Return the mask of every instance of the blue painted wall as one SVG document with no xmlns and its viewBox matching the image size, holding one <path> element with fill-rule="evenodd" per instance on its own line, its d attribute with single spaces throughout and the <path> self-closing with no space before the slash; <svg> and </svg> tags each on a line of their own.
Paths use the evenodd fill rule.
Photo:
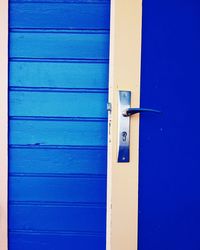
<svg viewBox="0 0 200 250">
<path fill-rule="evenodd" d="M 63 249 L 76 250 L 105 250 L 106 198 L 106 142 L 107 120 L 106 108 L 108 88 L 109 13 L 110 2 L 100 0 L 47 0 L 11 0 L 10 5 L 10 61 L 9 84 L 10 110 L 9 185 L 9 250 L 59 250 Z"/>
<path fill-rule="evenodd" d="M 169 0 L 165 1 L 155 0 L 143 0 L 143 29 L 141 103 L 142 107 L 152 107 L 162 110 L 162 115 L 141 115 L 140 132 L 140 181 L 139 204 L 139 250 L 200 250 L 199 226 L 200 222 L 200 160 L 199 156 L 200 142 L 200 123 L 199 114 L 200 100 L 199 96 L 200 90 L 200 76 L 199 72 L 200 46 L 200 2 L 196 0 Z"/>
</svg>

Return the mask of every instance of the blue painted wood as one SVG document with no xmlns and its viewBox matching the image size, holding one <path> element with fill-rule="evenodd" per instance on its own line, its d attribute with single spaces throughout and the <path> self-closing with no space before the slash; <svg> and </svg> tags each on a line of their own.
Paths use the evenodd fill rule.
<svg viewBox="0 0 200 250">
<path fill-rule="evenodd" d="M 52 33 L 48 31 L 30 30 L 31 31 L 26 30 L 26 31 L 17 32 L 17 31 L 10 32 L 10 58 L 44 58 L 55 59 L 59 58 L 78 59 L 108 59 L 109 43 L 108 44 L 109 36 L 108 32 L 102 32 L 68 31 L 56 31 Z"/>
<path fill-rule="evenodd" d="M 31 174 L 14 174 L 10 176 L 10 186 L 9 184 L 10 193 L 9 200 L 12 201 L 41 202 L 41 204 L 45 202 L 64 203 L 75 203 L 74 207 L 80 203 L 103 203 L 105 206 L 106 190 L 106 180 L 105 176 L 101 176 L 79 175 L 66 175 L 62 174 L 58 175 L 51 173 L 53 174 Z M 73 217 L 74 221 L 77 219 Z M 81 223 L 81 221 L 75 223 Z M 51 217 L 48 218 L 51 220 Z"/>
<path fill-rule="evenodd" d="M 28 146 L 24 147 L 20 146 L 14 146 L 10 148 L 10 166 L 13 166 L 10 170 L 11 174 L 17 173 L 21 174 L 25 173 L 30 174 L 42 173 L 47 174 L 55 173 L 56 174 L 84 174 L 101 175 L 105 175 L 106 171 L 106 156 L 107 152 L 105 147 L 60 147 L 62 148 L 55 147 L 51 147 L 47 148 L 40 146 L 34 146 L 32 147 Z"/>
<path fill-rule="evenodd" d="M 9 248 L 17 250 L 23 250 L 27 249 L 32 250 L 42 250 L 46 249 L 50 250 L 65 249 L 65 247 L 73 246 L 73 249 L 82 250 L 100 250 L 105 249 L 105 235 L 88 233 L 82 234 L 84 233 L 78 233 L 74 234 L 74 232 L 65 233 L 61 232 L 39 232 L 15 231 L 11 231 L 9 235 L 9 241 L 10 243 Z"/>
<path fill-rule="evenodd" d="M 96 205 L 92 206 L 82 205 L 77 206 L 76 204 L 69 205 L 45 204 L 36 204 L 16 203 L 12 204 L 11 202 L 10 213 L 10 221 L 9 226 L 10 230 L 18 230 L 26 228 L 26 230 L 41 231 L 62 231 L 95 232 L 105 232 L 105 226 L 104 219 L 106 215 L 106 208 Z"/>
<path fill-rule="evenodd" d="M 108 63 L 100 63 L 78 61 L 76 62 L 71 61 L 65 62 L 34 62 L 28 61 L 24 62 L 18 61 L 10 61 L 10 86 L 23 87 L 41 87 L 64 88 L 108 88 Z"/>
<path fill-rule="evenodd" d="M 142 62 L 141 103 L 143 107 L 154 107 L 162 111 L 161 115 L 156 116 L 148 115 L 141 115 L 140 140 L 140 161 L 139 224 L 139 250 L 189 250 L 195 250 L 200 249 L 199 227 L 200 223 L 200 183 L 199 179 L 200 173 L 200 160 L 199 156 L 200 140 L 199 98 L 200 88 L 199 60 L 200 56 L 200 34 L 199 30 L 200 16 L 200 2 L 195 0 L 187 0 L 183 1 L 173 0 L 164 1 L 154 0 L 143 0 L 143 39 Z"/>
<path fill-rule="evenodd" d="M 71 29 L 109 29 L 109 9 L 110 3 L 104 1 L 92 3 L 87 4 L 76 1 L 73 3 L 58 3 L 54 2 L 52 3 L 48 1 L 41 3 L 40 2 L 30 3 L 10 3 L 10 28 L 42 28 Z"/>
<path fill-rule="evenodd" d="M 23 2 L 28 3 L 28 2 L 33 3 L 52 3 L 50 2 L 55 3 L 75 3 L 73 4 L 81 3 L 85 4 L 89 3 L 87 4 L 103 3 L 110 3 L 110 0 L 11 0 L 10 3 L 25 3 Z"/>
<path fill-rule="evenodd" d="M 42 116 L 65 117 L 92 117 L 107 118 L 107 111 L 106 107 L 107 99 L 107 93 L 103 92 L 102 94 L 98 89 L 93 92 L 88 93 L 87 94 L 88 90 L 77 90 L 80 92 L 76 93 L 77 89 L 72 90 L 68 89 L 57 89 L 59 90 L 51 89 L 42 89 L 36 90 L 39 92 L 34 92 L 35 89 L 23 89 L 26 91 L 20 91 L 21 89 L 17 88 L 16 91 L 10 91 L 10 116 Z"/>
<path fill-rule="evenodd" d="M 10 4 L 10 34 L 9 95 L 10 99 L 9 108 L 10 121 L 9 156 L 9 250 L 16 250 L 39 249 L 46 250 L 68 249 L 79 250 L 83 249 L 92 250 L 105 250 L 106 200 L 106 172 L 107 120 L 106 107 L 108 83 L 109 15 L 109 1 L 103 0 L 32 0 L 13 0 Z"/>
<path fill-rule="evenodd" d="M 107 146 L 107 122 L 95 121 L 67 121 L 31 120 L 23 119 L 21 120 L 10 120 L 10 144 L 36 145 L 61 145 L 84 146 Z"/>
</svg>

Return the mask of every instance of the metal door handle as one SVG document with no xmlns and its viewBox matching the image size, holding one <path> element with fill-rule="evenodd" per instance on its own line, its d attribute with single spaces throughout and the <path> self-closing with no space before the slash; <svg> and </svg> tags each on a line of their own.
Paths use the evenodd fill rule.
<svg viewBox="0 0 200 250">
<path fill-rule="evenodd" d="M 131 108 L 131 92 L 129 91 L 119 91 L 118 112 L 118 162 L 129 162 L 130 160 L 130 116 L 138 113 L 147 112 L 152 112 L 159 113 L 160 111 L 152 109 L 140 108 Z"/>
<path fill-rule="evenodd" d="M 159 110 L 144 108 L 129 108 L 123 111 L 123 116 L 127 117 L 138 113 L 149 112 L 160 113 L 160 112 Z"/>
</svg>

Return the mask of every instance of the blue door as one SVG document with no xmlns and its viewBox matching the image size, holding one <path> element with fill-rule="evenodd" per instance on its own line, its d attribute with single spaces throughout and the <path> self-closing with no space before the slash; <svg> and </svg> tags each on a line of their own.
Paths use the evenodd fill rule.
<svg viewBox="0 0 200 250">
<path fill-rule="evenodd" d="M 139 208 L 139 250 L 200 250 L 199 228 L 200 222 L 200 160 L 199 156 L 200 142 L 200 127 L 199 110 L 200 104 L 199 100 L 200 86 L 199 61 L 200 55 L 200 2 L 195 0 L 170 0 L 166 1 L 154 0 L 143 0 L 143 30 L 142 53 L 141 94 L 141 107 L 154 107 L 162 111 L 161 115 L 141 115 L 140 126 L 140 153 Z"/>
<path fill-rule="evenodd" d="M 107 113 L 106 109 L 108 86 L 109 14 L 109 1 L 69 0 L 10 0 L 10 15 L 9 104 L 10 129 L 9 144 L 9 250 L 16 250 L 86 250 L 105 250 L 106 220 L 106 201 Z"/>
</svg>

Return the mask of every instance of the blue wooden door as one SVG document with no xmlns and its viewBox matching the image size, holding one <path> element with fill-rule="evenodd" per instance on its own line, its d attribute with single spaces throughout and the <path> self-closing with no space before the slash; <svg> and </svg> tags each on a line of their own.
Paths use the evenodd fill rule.
<svg viewBox="0 0 200 250">
<path fill-rule="evenodd" d="M 200 250 L 199 228 L 200 222 L 200 160 L 199 156 L 200 142 L 200 128 L 199 110 L 200 104 L 199 100 L 200 84 L 199 64 L 200 52 L 200 2 L 195 0 L 170 0 L 166 1 L 154 0 L 143 0 L 143 31 L 142 52 L 141 107 L 152 107 L 162 110 L 162 115 L 141 115 L 140 128 L 140 164 L 139 209 L 139 250 Z"/>
<path fill-rule="evenodd" d="M 10 119 L 9 154 L 9 250 L 60 250 L 64 249 L 75 250 L 105 250 L 106 208 L 106 169 L 107 113 L 106 109 L 108 86 L 109 1 L 71 0 L 10 0 L 10 8 L 9 91 L 9 115 Z"/>
</svg>

